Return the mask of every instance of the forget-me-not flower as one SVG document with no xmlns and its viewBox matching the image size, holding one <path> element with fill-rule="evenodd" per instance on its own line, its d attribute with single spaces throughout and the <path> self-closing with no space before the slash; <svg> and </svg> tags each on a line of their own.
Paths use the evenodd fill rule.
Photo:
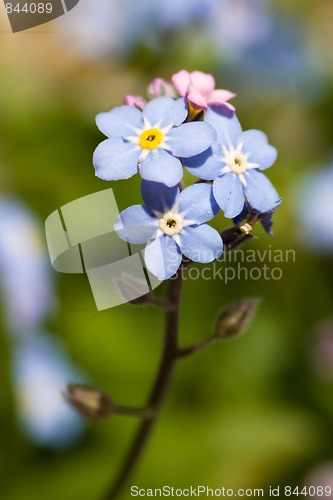
<svg viewBox="0 0 333 500">
<path fill-rule="evenodd" d="M 100 144 L 95 151 L 93 159 L 96 175 L 103 180 L 116 180 L 130 178 L 139 171 L 143 179 L 161 183 L 171 187 L 179 183 L 183 176 L 183 169 L 180 157 L 188 157 L 199 154 L 209 148 L 216 139 L 216 132 L 209 124 L 201 122 L 183 124 L 188 114 L 185 101 L 182 97 L 176 100 L 168 97 L 160 97 L 149 102 L 142 111 L 132 106 L 120 106 L 106 113 L 101 113 L 96 117 L 97 126 L 108 138 Z"/>
<path fill-rule="evenodd" d="M 120 238 L 128 242 L 137 244 L 148 243 L 145 249 L 144 257 L 146 265 L 149 271 L 161 280 L 167 280 L 176 273 L 182 261 L 182 254 L 196 262 L 206 263 L 211 262 L 222 254 L 223 244 L 221 237 L 217 231 L 205 223 L 213 218 L 218 211 L 218 207 L 212 194 L 212 187 L 208 184 L 195 184 L 180 192 L 177 186 L 169 188 L 162 184 L 143 181 L 141 189 L 141 193 L 145 204 L 132 206 L 123 211 L 116 222 L 115 229 Z"/>
<path fill-rule="evenodd" d="M 217 132 L 217 142 L 205 152 L 192 158 L 186 159 L 184 163 L 187 168 L 193 175 L 206 180 L 213 180 L 213 192 L 215 199 L 227 218 L 234 218 L 242 211 L 244 204 L 244 194 L 251 207 L 261 213 L 270 212 L 280 198 L 274 187 L 261 171 L 270 167 L 274 162 L 277 156 L 277 150 L 268 144 L 266 135 L 262 132 L 257 130 L 250 130 L 243 132 L 240 124 L 235 114 L 218 112 L 217 109 L 211 108 L 206 113 L 205 122 L 213 126 Z"/>
<path fill-rule="evenodd" d="M 199 71 L 194 71 L 190 74 L 187 70 L 182 70 L 172 76 L 172 81 L 175 88 L 181 96 L 185 97 L 195 109 L 206 109 L 212 105 L 224 105 L 228 108 L 233 111 L 235 110 L 234 106 L 226 102 L 237 95 L 225 89 L 215 89 L 215 80 L 213 76 Z"/>
</svg>

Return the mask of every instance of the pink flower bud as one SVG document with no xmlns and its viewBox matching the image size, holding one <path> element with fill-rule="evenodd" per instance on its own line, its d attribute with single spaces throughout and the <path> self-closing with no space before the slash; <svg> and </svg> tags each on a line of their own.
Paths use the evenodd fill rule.
<svg viewBox="0 0 333 500">
<path fill-rule="evenodd" d="M 135 107 L 142 111 L 144 108 L 146 104 L 146 101 L 141 97 L 130 94 L 126 94 L 123 101 L 125 105 L 129 105 L 130 106 Z"/>
<path fill-rule="evenodd" d="M 162 78 L 155 78 L 151 83 L 148 88 L 147 93 L 149 98 L 152 99 L 158 97 L 172 97 L 172 98 L 176 96 L 175 91 L 172 85 L 168 83 Z"/>
</svg>

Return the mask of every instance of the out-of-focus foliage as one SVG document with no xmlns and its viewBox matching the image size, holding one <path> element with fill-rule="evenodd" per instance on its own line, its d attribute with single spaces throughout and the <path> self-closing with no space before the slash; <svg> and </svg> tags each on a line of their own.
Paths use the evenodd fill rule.
<svg viewBox="0 0 333 500">
<path fill-rule="evenodd" d="M 82 0 L 82 4 L 62 18 L 39 29 L 12 35 L 5 19 L 0 19 L 0 197 L 6 194 L 22 199 L 42 220 L 66 202 L 112 186 L 120 210 L 140 202 L 138 177 L 111 184 L 95 178 L 91 154 L 102 138 L 94 123 L 95 114 L 121 104 L 125 92 L 144 96 L 146 87 L 155 76 L 167 78 L 181 69 L 206 71 L 215 75 L 218 88 L 226 88 L 239 94 L 233 101 L 243 127 L 264 130 L 280 154 L 269 176 L 284 200 L 274 215 L 274 238 L 270 238 L 261 227 L 255 227 L 256 238 L 245 247 L 260 252 L 263 262 L 226 261 L 219 266 L 241 271 L 240 280 L 186 280 L 182 305 L 181 344 L 187 345 L 210 335 L 222 305 L 244 297 L 262 297 L 262 304 L 246 335 L 181 362 L 174 375 L 173 385 L 145 455 L 131 482 L 146 488 L 168 484 L 179 487 L 200 483 L 214 487 L 265 487 L 269 485 L 302 484 L 313 469 L 333 460 L 332 442 L 333 418 L 332 380 L 317 366 L 330 361 L 326 348 L 318 347 L 320 324 L 332 315 L 333 275 L 333 252 L 321 255 L 304 246 L 304 225 L 300 224 L 297 201 L 305 174 L 314 175 L 330 163 L 333 147 L 333 68 L 331 23 L 333 8 L 331 0 L 262 1 L 246 0 L 210 2 L 208 16 L 192 17 L 182 12 L 177 25 L 173 19 L 178 3 L 170 2 L 174 10 L 167 9 L 163 0 L 157 15 L 150 2 L 125 2 L 109 16 L 99 13 L 100 0 Z M 109 392 L 116 404 L 137 406 L 145 402 L 156 369 L 162 345 L 163 314 L 156 309 L 123 306 L 97 313 L 87 278 L 81 275 L 59 275 L 57 281 L 58 309 L 45 324 L 66 345 L 72 360 L 88 374 L 93 384 Z M 135 419 L 117 416 L 103 422 L 89 424 L 86 436 L 70 451 L 53 451 L 36 445 L 25 437 L 17 422 L 10 373 L 8 335 L 0 335 L 0 422 L 1 426 L 0 473 L 1 499 L 6 500 L 60 500 L 91 500 L 99 498 L 111 476 L 115 475 L 136 425 Z M 282 269 L 282 279 L 244 279 L 246 271 L 265 266 Z M 111 32 L 113 24 L 117 27 L 117 51 L 107 39 L 102 51 L 94 50 L 93 39 L 104 30 Z M 270 262 L 267 250 L 292 250 L 285 262 Z M 83 4 L 94 12 L 78 30 Z M 304 194 L 310 210 L 314 201 L 310 188 Z M 331 345 L 332 330 L 325 331 L 325 345 Z M 307 239 L 316 238 L 316 232 L 308 229 Z M 89 53 L 83 48 L 90 39 Z M 128 489 L 121 498 L 130 498 Z M 164 294 L 164 284 L 157 293 Z"/>
</svg>

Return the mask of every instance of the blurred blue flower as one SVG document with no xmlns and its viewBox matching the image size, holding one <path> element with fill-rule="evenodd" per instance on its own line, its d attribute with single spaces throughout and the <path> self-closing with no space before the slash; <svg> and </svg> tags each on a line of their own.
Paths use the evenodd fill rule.
<svg viewBox="0 0 333 500">
<path fill-rule="evenodd" d="M 257 130 L 250 130 L 243 132 L 236 115 L 211 108 L 207 112 L 204 121 L 214 127 L 217 132 L 217 142 L 207 151 L 195 157 L 184 160 L 184 164 L 193 175 L 206 180 L 214 180 L 213 191 L 215 199 L 227 218 L 234 218 L 241 212 L 244 206 L 244 194 L 252 208 L 263 213 L 268 212 L 275 207 L 279 197 L 275 189 L 267 178 L 259 171 L 269 168 L 274 162 L 277 156 L 276 149 L 268 144 L 266 135 L 262 132 Z"/>
<path fill-rule="evenodd" d="M 306 246 L 313 251 L 318 252 L 327 252 L 332 253 L 333 248 L 333 166 L 313 172 L 299 179 L 295 188 L 294 194 L 296 194 L 297 202 L 296 209 L 300 227 L 302 231 L 302 239 Z"/>
<path fill-rule="evenodd" d="M 125 4 L 127 0 L 93 0 L 80 0 L 73 10 L 66 16 L 62 16 L 57 20 L 62 38 L 66 43 L 66 47 L 73 49 L 82 56 L 89 59 L 92 59 L 106 56 L 111 53 L 122 53 L 129 42 L 127 34 L 129 28 L 130 12 Z"/>
<path fill-rule="evenodd" d="M 62 395 L 68 383 L 82 380 L 82 375 L 71 364 L 67 358 L 66 353 L 61 343 L 44 332 L 39 332 L 17 345 L 13 353 L 13 365 L 12 369 L 14 389 L 18 412 L 18 420 L 26 434 L 37 443 L 53 448 L 64 448 L 74 444 L 81 437 L 84 427 L 84 422 L 67 403 Z"/>
<path fill-rule="evenodd" d="M 323 93 L 323 82 L 317 62 L 314 57 L 301 18 L 292 18 L 282 17 L 278 10 L 271 6 L 267 0 L 221 0 L 211 20 L 207 26 L 207 37 L 210 37 L 220 56 L 220 64 L 221 76 L 225 75 L 227 65 L 229 74 L 238 87 L 238 94 L 242 88 L 249 93 L 257 93 L 273 89 L 277 93 L 293 90 L 315 99 Z"/>
<path fill-rule="evenodd" d="M 12 355 L 12 368 L 14 391 L 17 402 L 18 419 L 29 438 L 42 445 L 59 448 L 73 444 L 82 435 L 83 425 L 67 406 L 60 393 L 67 383 L 78 378 L 78 371 L 72 367 L 61 345 L 55 339 L 40 330 L 42 324 L 54 308 L 55 301 L 49 263 L 44 246 L 38 221 L 22 203 L 7 197 L 0 197 L 0 286 L 5 305 L 4 310 Z"/>
<path fill-rule="evenodd" d="M 186 118 L 188 113 L 184 99 L 180 98 L 176 100 L 168 97 L 161 97 L 151 101 L 144 107 L 143 111 L 131 106 L 120 106 L 106 113 L 101 113 L 97 116 L 96 121 L 99 128 L 108 138 L 99 145 L 95 151 L 93 159 L 96 175 L 103 180 L 117 180 L 131 177 L 139 171 L 143 179 L 150 181 L 159 182 L 171 187 L 179 183 L 183 176 L 183 169 L 179 157 L 187 157 L 195 155 L 207 149 L 216 140 L 216 133 L 211 126 L 202 122 L 182 124 Z"/>
<path fill-rule="evenodd" d="M 268 7 L 267 0 L 220 0 L 215 4 L 214 15 L 210 17 L 209 28 L 209 32 L 215 45 L 223 51 L 227 57 L 234 58 L 260 43 L 267 38 L 272 26 L 272 14 Z"/>
<path fill-rule="evenodd" d="M 160 47 L 164 33 L 177 32 L 195 23 L 204 23 L 213 16 L 213 10 L 220 0 L 142 0 L 138 3 L 131 0 L 93 0 L 80 0 L 79 4 L 66 16 L 62 16 L 58 21 L 59 26 L 66 40 L 71 42 L 66 44 L 73 48 L 84 57 L 92 59 L 106 56 L 110 54 L 122 55 L 129 53 L 142 43 L 155 49 Z"/>
<path fill-rule="evenodd" d="M 161 280 L 167 280 L 176 273 L 181 263 L 182 254 L 196 262 L 208 263 L 221 255 L 223 248 L 222 239 L 217 231 L 204 223 L 212 219 L 218 211 L 218 207 L 212 195 L 212 187 L 207 184 L 195 184 L 180 192 L 178 187 L 169 188 L 162 184 L 143 181 L 141 191 L 145 205 L 133 205 L 121 213 L 115 225 L 115 229 L 120 238 L 130 243 L 147 243 L 144 256 L 146 265 L 149 271 Z"/>
<path fill-rule="evenodd" d="M 9 329 L 13 331 L 24 332 L 35 329 L 42 323 L 53 308 L 55 299 L 49 270 L 50 268 L 42 240 L 39 224 L 24 205 L 16 200 L 0 196 L 0 286 L 2 290 L 5 303 L 5 314 Z"/>
<path fill-rule="evenodd" d="M 214 10 L 219 3 L 219 0 L 161 0 L 158 2 L 155 0 L 144 0 L 139 3 L 146 2 L 149 6 L 153 21 L 162 29 L 174 31 L 183 29 L 186 27 L 195 23 L 203 23 L 210 19 L 213 15 Z"/>
</svg>

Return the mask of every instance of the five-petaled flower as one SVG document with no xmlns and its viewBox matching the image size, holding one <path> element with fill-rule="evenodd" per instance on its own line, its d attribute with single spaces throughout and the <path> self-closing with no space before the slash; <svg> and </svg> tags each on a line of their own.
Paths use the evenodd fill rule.
<svg viewBox="0 0 333 500">
<path fill-rule="evenodd" d="M 210 106 L 215 105 L 223 105 L 233 111 L 235 110 L 234 106 L 227 102 L 237 95 L 227 90 L 215 89 L 215 80 L 213 76 L 199 71 L 195 71 L 191 73 L 185 70 L 182 70 L 172 76 L 172 81 L 175 88 L 179 94 L 187 99 L 195 109 L 206 109 Z"/>
<path fill-rule="evenodd" d="M 184 161 L 186 167 L 193 175 L 205 180 L 213 180 L 213 191 L 215 199 L 227 218 L 234 218 L 241 212 L 244 206 L 244 194 L 252 208 L 261 213 L 270 212 L 277 204 L 279 200 L 278 194 L 268 179 L 259 171 L 269 168 L 274 162 L 277 156 L 277 150 L 268 144 L 266 135 L 262 132 L 257 130 L 250 130 L 243 132 L 240 124 L 235 114 L 221 113 L 211 107 L 207 112 L 204 121 L 214 127 L 217 132 L 217 142 L 205 152 Z"/>
<path fill-rule="evenodd" d="M 121 213 L 116 222 L 114 227 L 120 238 L 130 243 L 138 244 L 147 243 L 145 250 L 144 257 L 147 269 L 159 279 L 164 280 L 168 279 L 176 273 L 182 261 L 182 254 L 192 261 L 206 263 L 211 262 L 222 254 L 223 244 L 220 234 L 214 229 L 205 223 L 213 218 L 219 209 L 212 194 L 212 187 L 208 184 L 195 184 L 180 192 L 177 186 L 170 188 L 158 183 L 142 181 L 141 192 L 145 205 L 135 205 L 128 208 Z"/>
<path fill-rule="evenodd" d="M 117 180 L 131 177 L 139 171 L 143 179 L 156 182 L 162 183 L 170 187 L 177 185 L 183 177 L 183 171 L 182 164 L 179 158 L 186 158 L 201 153 L 211 146 L 216 139 L 216 133 L 213 127 L 206 123 L 183 123 L 187 117 L 188 113 L 186 102 L 182 97 L 176 100 L 168 97 L 160 97 L 148 102 L 142 111 L 132 106 L 120 106 L 106 113 L 100 113 L 96 119 L 97 127 L 109 138 L 100 143 L 94 153 L 93 161 L 97 177 L 106 180 Z"/>
</svg>

